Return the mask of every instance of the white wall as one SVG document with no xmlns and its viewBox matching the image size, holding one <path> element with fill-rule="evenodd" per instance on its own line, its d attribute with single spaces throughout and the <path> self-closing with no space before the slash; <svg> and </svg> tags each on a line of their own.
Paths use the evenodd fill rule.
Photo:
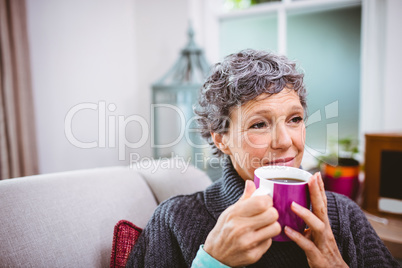
<svg viewBox="0 0 402 268">
<path fill-rule="evenodd" d="M 180 55 L 180 50 L 186 46 L 188 40 L 187 33 L 189 24 L 188 17 L 188 9 L 187 0 L 156 0 L 152 1 L 142 0 L 136 1 L 136 9 L 135 18 L 137 23 L 135 29 L 137 40 L 136 58 L 139 66 L 137 74 L 139 78 L 139 87 L 142 94 L 138 96 L 142 101 L 139 108 L 149 121 L 150 120 L 151 86 L 155 82 L 168 72 Z M 150 138 L 145 146 L 150 149 Z"/>
<path fill-rule="evenodd" d="M 402 1 L 398 0 L 388 0 L 386 12 L 386 28 L 385 32 L 386 36 L 385 53 L 384 98 L 384 111 L 383 116 L 384 124 L 383 126 L 385 131 L 402 131 L 402 90 L 401 75 L 402 67 L 401 69 L 402 57 L 402 32 L 401 28 L 402 24 Z"/>
<path fill-rule="evenodd" d="M 186 0 L 163 1 L 129 0 L 27 0 L 28 31 L 30 43 L 31 63 L 38 142 L 40 173 L 44 173 L 94 167 L 124 164 L 128 163 L 128 152 L 135 152 L 142 156 L 151 156 L 151 149 L 149 145 L 149 134 L 145 138 L 145 144 L 135 149 L 125 150 L 125 160 L 119 160 L 118 143 L 127 139 L 133 143 L 141 141 L 144 135 L 137 118 L 127 125 L 115 123 L 120 116 L 123 120 L 132 115 L 149 120 L 150 84 L 167 71 L 178 56 L 179 50 L 186 43 L 187 13 Z M 74 106 L 91 102 L 96 110 L 87 109 L 78 111 L 72 119 L 72 132 L 77 141 L 88 143 L 97 141 L 96 148 L 85 149 L 74 146 L 65 135 L 65 118 Z M 107 107 L 103 112 L 98 104 L 103 101 Z M 116 110 L 111 111 L 107 109 L 109 104 L 115 104 Z M 107 133 L 110 127 L 113 135 Z M 125 137 L 119 139 L 119 133 Z M 98 112 L 104 115 L 98 116 Z"/>
<path fill-rule="evenodd" d="M 389 132 L 402 131 L 402 93 L 402 86 L 400 82 L 400 64 L 402 61 L 402 32 L 400 28 L 402 24 L 402 18 L 400 15 L 402 11 L 402 1 L 398 0 L 363 0 L 362 5 L 362 66 L 360 102 L 360 127 L 361 139 L 364 140 L 364 133 Z M 364 148 L 364 142 L 360 144 L 362 151 Z"/>
</svg>

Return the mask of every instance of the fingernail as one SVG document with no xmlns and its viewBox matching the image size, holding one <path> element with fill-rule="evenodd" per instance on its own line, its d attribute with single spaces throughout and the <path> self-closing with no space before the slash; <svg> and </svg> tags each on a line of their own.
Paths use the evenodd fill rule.
<svg viewBox="0 0 402 268">
<path fill-rule="evenodd" d="M 301 206 L 295 202 L 293 201 L 291 205 L 292 205 L 292 207 L 296 210 L 300 210 Z"/>
<path fill-rule="evenodd" d="M 250 184 L 250 180 L 246 180 L 245 183 L 245 188 L 248 188 L 246 187 Z"/>
<path fill-rule="evenodd" d="M 318 180 L 322 181 L 322 176 L 321 172 L 318 172 Z"/>
<path fill-rule="evenodd" d="M 320 174 L 319 173 L 318 171 L 315 175 L 316 175 L 315 180 L 315 184 L 318 185 L 318 179 Z"/>
<path fill-rule="evenodd" d="M 290 228 L 287 226 L 285 226 L 284 230 L 287 234 L 292 236 L 294 233 L 294 231 Z"/>
</svg>

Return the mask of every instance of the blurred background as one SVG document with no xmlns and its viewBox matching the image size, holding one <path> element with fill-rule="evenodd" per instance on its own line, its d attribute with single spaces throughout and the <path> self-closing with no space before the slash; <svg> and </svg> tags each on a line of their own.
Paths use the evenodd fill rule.
<svg viewBox="0 0 402 268">
<path fill-rule="evenodd" d="M 402 130 L 402 90 L 399 81 L 402 59 L 401 0 L 284 0 L 280 1 L 154 0 L 24 0 L 4 5 L 0 14 L 21 18 L 26 23 L 27 51 L 25 64 L 28 69 L 27 88 L 32 92 L 24 100 L 32 103 L 32 111 L 25 111 L 31 118 L 19 129 L 26 133 L 25 142 L 18 146 L 9 146 L 6 136 L 14 137 L 5 127 L 8 119 L 2 114 L 2 150 L 9 149 L 1 158 L 2 178 L 115 165 L 126 165 L 130 163 L 130 156 L 135 155 L 136 159 L 156 156 L 152 146 L 152 85 L 172 68 L 189 39 L 188 32 L 191 21 L 195 42 L 202 50 L 208 64 L 215 63 L 228 54 L 247 48 L 272 50 L 296 61 L 306 74 L 305 80 L 309 94 L 308 99 L 309 115 L 306 146 L 306 165 L 311 164 L 309 159 L 327 153 L 330 139 L 348 138 L 358 141 L 361 153 L 364 146 L 364 133 Z M 34 161 L 30 168 L 17 168 L 15 164 L 10 164 L 10 159 L 19 159 L 18 155 L 24 155 L 24 163 Z M 10 13 L 18 2 L 23 11 L 15 15 Z M 6 110 L 8 101 L 3 92 L 2 109 Z M 9 65 L 3 59 L 2 70 Z M 169 129 L 158 129 L 163 133 L 168 133 Z M 13 147 L 18 152 L 11 153 Z"/>
</svg>

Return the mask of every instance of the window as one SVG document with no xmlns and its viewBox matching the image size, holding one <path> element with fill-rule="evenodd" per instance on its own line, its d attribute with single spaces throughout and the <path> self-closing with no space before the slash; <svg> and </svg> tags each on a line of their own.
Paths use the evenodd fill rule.
<svg viewBox="0 0 402 268">
<path fill-rule="evenodd" d="M 360 68 L 361 18 L 361 6 L 359 1 L 293 1 L 285 0 L 280 2 L 260 4 L 240 11 L 226 12 L 221 13 L 219 17 L 219 57 L 247 48 L 266 49 L 285 54 L 291 59 L 296 60 L 306 73 L 305 80 L 308 92 L 308 113 L 310 117 L 307 123 L 307 130 L 306 151 L 314 155 L 327 153 L 330 140 L 347 137 L 357 140 L 359 136 Z"/>
</svg>

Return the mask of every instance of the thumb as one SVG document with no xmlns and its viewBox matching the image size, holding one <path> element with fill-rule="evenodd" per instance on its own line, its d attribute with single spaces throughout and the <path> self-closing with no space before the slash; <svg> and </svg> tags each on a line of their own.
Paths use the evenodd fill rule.
<svg viewBox="0 0 402 268">
<path fill-rule="evenodd" d="M 241 196 L 240 200 L 244 200 L 249 198 L 255 192 L 256 188 L 256 187 L 253 181 L 251 180 L 246 180 L 245 184 L 245 188 L 242 197 Z"/>
</svg>

